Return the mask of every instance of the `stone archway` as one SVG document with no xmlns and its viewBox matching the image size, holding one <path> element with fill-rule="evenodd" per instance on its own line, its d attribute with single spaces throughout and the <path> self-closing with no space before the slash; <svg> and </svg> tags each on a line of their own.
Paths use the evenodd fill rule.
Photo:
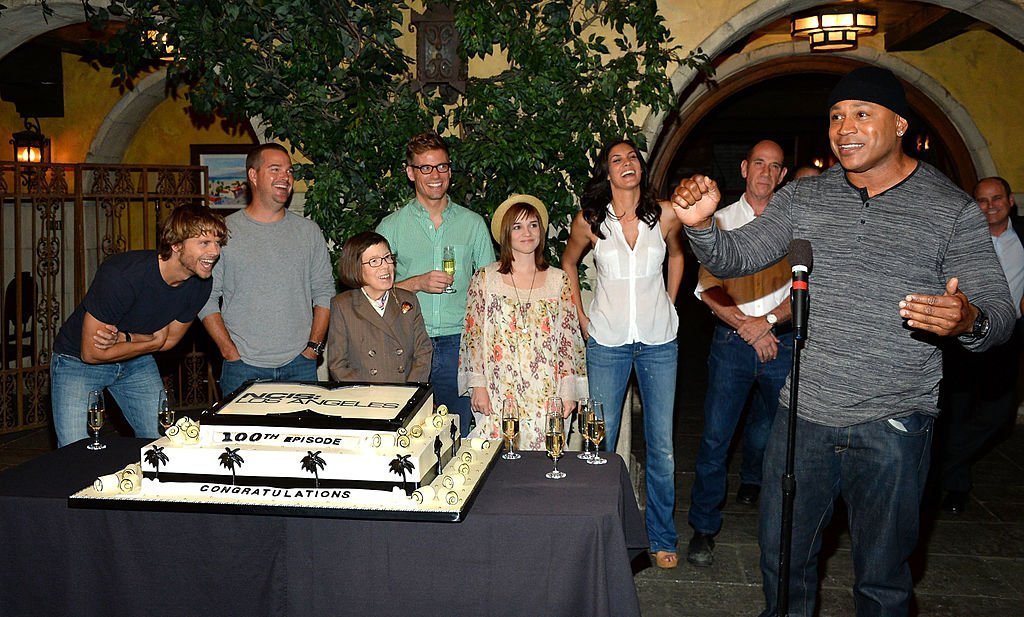
<svg viewBox="0 0 1024 617">
<path fill-rule="evenodd" d="M 166 69 L 160 69 L 139 81 L 134 89 L 127 91 L 108 113 L 90 143 L 85 162 L 116 164 L 121 163 L 129 145 L 153 110 L 166 100 Z M 85 22 L 85 14 L 80 0 L 50 0 L 48 4 L 55 14 L 44 19 L 41 9 L 35 0 L 11 0 L 0 18 L 0 58 L 39 35 L 65 26 Z M 260 143 L 267 139 L 258 119 L 251 119 L 250 124 Z M 108 5 L 107 0 L 92 0 L 92 4 L 98 7 Z"/>
<path fill-rule="evenodd" d="M 166 99 L 166 69 L 161 69 L 138 82 L 134 89 L 127 91 L 108 113 L 93 138 L 86 156 L 86 162 L 116 164 L 121 163 L 125 152 L 140 127 L 152 111 Z"/>
<path fill-rule="evenodd" d="M 54 13 L 44 19 L 43 11 L 36 0 L 10 0 L 4 3 L 8 6 L 0 18 L 0 59 L 13 50 L 39 35 L 65 26 L 84 22 L 86 19 L 81 0 L 49 0 L 48 5 Z M 106 0 L 93 0 L 92 5 L 103 8 L 110 3 Z"/>
<path fill-rule="evenodd" d="M 766 79 L 799 72 L 844 73 L 859 65 L 870 64 L 888 68 L 908 83 L 907 93 L 910 104 L 933 127 L 947 146 L 958 169 L 962 170 L 964 184 L 969 186 L 978 178 L 996 174 L 996 170 L 987 142 L 964 107 L 938 82 L 918 69 L 884 52 L 869 48 L 828 55 L 810 54 L 800 43 L 791 42 L 769 46 L 732 57 L 716 69 L 716 86 L 713 90 L 703 85 L 690 88 L 672 117 L 662 124 L 660 137 L 652 151 L 651 162 L 652 183 L 657 187 L 663 184 L 673 155 L 699 121 L 725 99 L 753 84 Z"/>
<path fill-rule="evenodd" d="M 970 159 L 976 172 L 983 176 L 997 173 L 986 142 L 961 104 L 933 79 L 917 69 L 877 50 L 860 49 L 850 53 L 832 55 L 888 67 L 924 95 L 912 103 L 918 110 L 928 105 L 948 115 L 958 137 L 970 153 Z M 790 14 L 828 3 L 817 0 L 795 0 L 789 3 L 780 3 L 774 0 L 758 0 L 739 11 L 698 45 L 713 59 L 723 54 L 733 45 L 762 25 Z M 1024 8 L 1011 0 L 919 0 L 926 4 L 932 4 L 963 13 L 985 22 L 1019 43 L 1024 44 Z M 702 90 L 695 83 L 699 73 L 687 67 L 680 67 L 671 77 L 674 92 L 683 100 L 675 109 L 648 116 L 642 127 L 648 144 L 658 144 L 672 138 L 664 124 L 669 117 L 685 114 L 693 103 L 694 91 Z M 771 46 L 732 58 L 717 68 L 716 79 L 723 80 L 724 71 L 731 67 L 730 75 L 764 62 L 766 58 L 811 57 L 803 45 L 799 50 L 794 42 Z M 656 179 L 659 167 L 663 178 L 666 166 L 671 162 L 660 159 L 671 158 L 670 151 L 660 145 L 651 151 L 652 179 Z"/>
</svg>

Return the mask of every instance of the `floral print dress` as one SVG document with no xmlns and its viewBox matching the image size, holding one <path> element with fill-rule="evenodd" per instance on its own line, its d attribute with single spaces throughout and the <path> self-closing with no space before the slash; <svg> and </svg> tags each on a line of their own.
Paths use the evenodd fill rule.
<svg viewBox="0 0 1024 617">
<path fill-rule="evenodd" d="M 544 450 L 544 406 L 548 397 L 558 395 L 565 401 L 575 401 L 587 395 L 585 349 L 567 275 L 558 268 L 548 267 L 544 284 L 532 290 L 515 288 L 504 281 L 496 261 L 475 273 L 468 289 L 466 321 L 461 343 L 458 376 L 459 393 L 469 395 L 473 387 L 487 387 L 493 413 L 489 416 L 475 414 L 477 425 L 471 435 L 494 439 L 501 438 L 500 419 L 502 401 L 510 396 L 520 408 L 521 420 L 518 448 L 528 450 Z"/>
</svg>

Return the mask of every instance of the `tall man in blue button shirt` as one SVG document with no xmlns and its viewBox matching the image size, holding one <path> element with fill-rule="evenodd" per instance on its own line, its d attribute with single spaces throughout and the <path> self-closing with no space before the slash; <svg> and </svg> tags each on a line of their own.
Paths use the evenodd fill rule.
<svg viewBox="0 0 1024 617">
<path fill-rule="evenodd" d="M 468 435 L 472 416 L 469 397 L 459 396 L 457 385 L 458 358 L 467 300 L 466 294 L 470 279 L 475 270 L 496 260 L 487 225 L 481 216 L 451 201 L 448 194 L 452 170 L 448 147 L 436 132 L 427 132 L 411 137 L 406 148 L 406 172 L 415 192 L 415 197 L 401 209 L 382 220 L 376 231 L 385 237 L 398 258 L 395 275 L 397 287 L 417 293 L 433 348 L 433 355 L 430 378 L 437 404 L 443 404 L 459 416 L 462 436 Z M 454 278 L 440 269 L 445 246 L 454 247 L 456 264 Z"/>
</svg>

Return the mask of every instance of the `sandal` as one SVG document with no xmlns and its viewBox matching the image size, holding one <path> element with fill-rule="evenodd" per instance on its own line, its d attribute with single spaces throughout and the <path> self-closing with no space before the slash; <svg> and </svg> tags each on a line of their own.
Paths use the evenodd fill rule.
<svg viewBox="0 0 1024 617">
<path fill-rule="evenodd" d="M 657 567 L 661 569 L 675 569 L 678 565 L 678 558 L 676 552 L 664 551 L 658 551 L 654 553 L 654 562 Z"/>
</svg>

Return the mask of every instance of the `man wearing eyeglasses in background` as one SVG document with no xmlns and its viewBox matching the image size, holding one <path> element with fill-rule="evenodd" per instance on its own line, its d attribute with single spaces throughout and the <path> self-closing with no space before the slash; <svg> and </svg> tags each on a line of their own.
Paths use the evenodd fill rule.
<svg viewBox="0 0 1024 617">
<path fill-rule="evenodd" d="M 199 317 L 224 358 L 220 382 L 221 396 L 227 396 L 249 379 L 263 378 L 281 381 L 317 381 L 317 358 L 323 353 L 330 312 L 329 307 L 335 291 L 329 253 L 323 234 L 315 222 L 287 210 L 293 188 L 292 167 L 289 152 L 279 144 L 269 143 L 255 147 L 246 157 L 246 170 L 251 196 L 246 208 L 225 217 L 232 248 L 223 250 L 213 274 L 213 290 Z"/>
<path fill-rule="evenodd" d="M 469 281 L 476 269 L 494 261 L 495 255 L 487 226 L 481 216 L 451 201 L 448 194 L 452 170 L 448 148 L 440 136 L 432 131 L 413 136 L 406 145 L 406 173 L 416 195 L 408 204 L 382 220 L 375 231 L 387 239 L 397 258 L 395 269 L 396 287 L 417 293 L 426 326 L 433 348 L 430 382 L 434 389 L 434 402 L 459 415 L 462 436 L 468 435 L 472 418 L 469 397 L 459 396 L 457 385 L 458 354 L 464 323 Z M 445 247 L 454 248 L 455 273 L 452 277 L 440 269 Z"/>
</svg>

